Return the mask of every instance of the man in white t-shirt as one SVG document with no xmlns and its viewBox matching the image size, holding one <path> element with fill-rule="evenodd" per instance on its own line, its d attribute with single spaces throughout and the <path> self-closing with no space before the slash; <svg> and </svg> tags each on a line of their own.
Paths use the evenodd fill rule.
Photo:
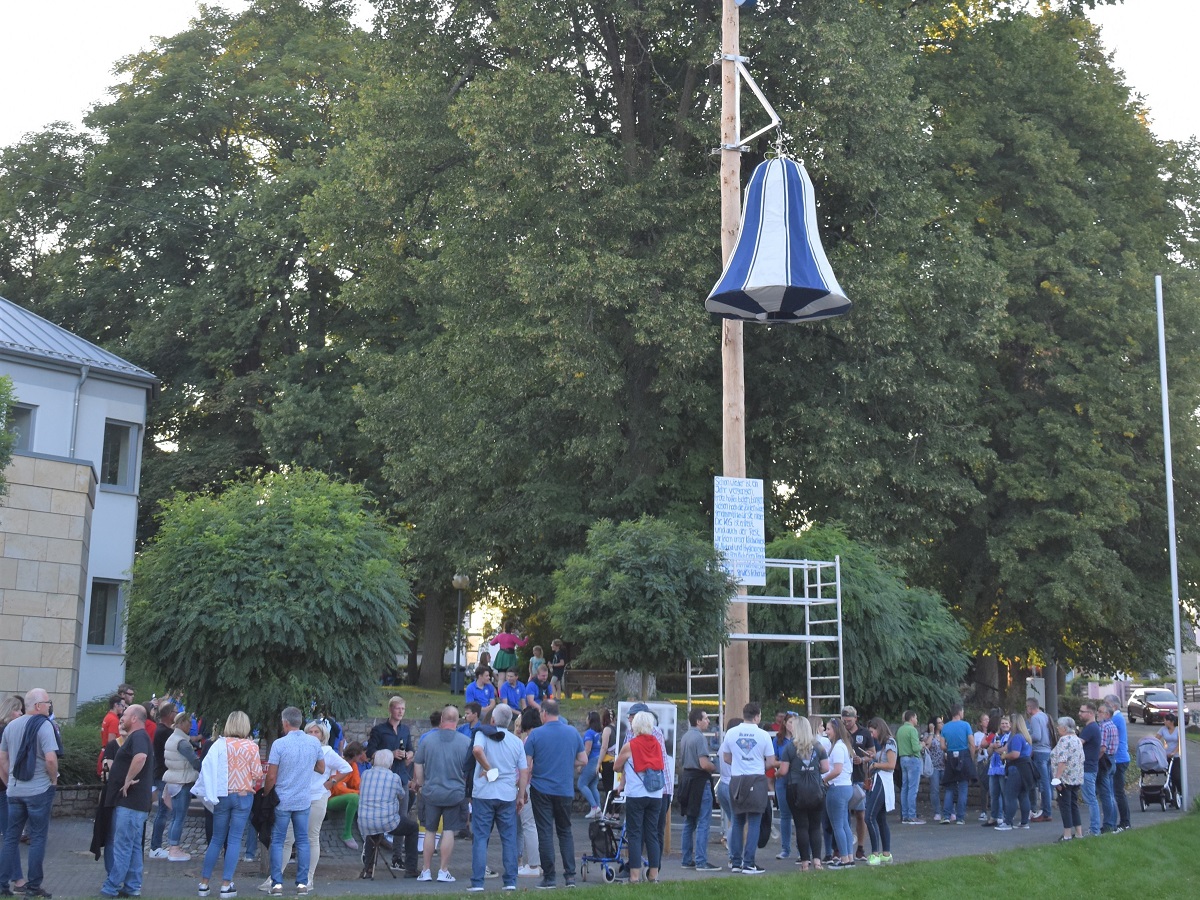
<svg viewBox="0 0 1200 900">
<path fill-rule="evenodd" d="M 760 727 L 761 711 L 759 704 L 750 702 L 743 709 L 743 723 L 728 730 L 721 746 L 722 758 L 731 768 L 730 797 L 734 815 L 729 846 L 731 871 L 747 874 L 760 874 L 766 870 L 755 866 L 755 855 L 758 844 L 762 815 L 770 802 L 766 774 L 767 769 L 775 766 L 774 748 L 771 734 Z"/>
</svg>

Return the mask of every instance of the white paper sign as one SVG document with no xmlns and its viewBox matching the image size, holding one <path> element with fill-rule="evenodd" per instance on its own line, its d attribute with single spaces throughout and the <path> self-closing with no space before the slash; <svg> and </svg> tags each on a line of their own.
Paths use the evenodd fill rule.
<svg viewBox="0 0 1200 900">
<path fill-rule="evenodd" d="M 719 476 L 714 479 L 714 545 L 725 556 L 725 569 L 743 586 L 766 586 L 765 548 L 765 526 L 763 480 L 757 479 L 728 478 Z"/>
</svg>

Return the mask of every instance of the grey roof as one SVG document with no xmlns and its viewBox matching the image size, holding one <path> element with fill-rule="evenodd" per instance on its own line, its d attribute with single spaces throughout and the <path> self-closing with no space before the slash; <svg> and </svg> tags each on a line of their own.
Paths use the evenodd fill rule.
<svg viewBox="0 0 1200 900">
<path fill-rule="evenodd" d="M 35 361 L 43 361 L 75 367 L 85 365 L 98 372 L 108 373 L 113 377 L 153 387 L 158 384 L 158 379 L 149 372 L 15 304 L 0 296 L 0 353 L 19 356 Z"/>
</svg>

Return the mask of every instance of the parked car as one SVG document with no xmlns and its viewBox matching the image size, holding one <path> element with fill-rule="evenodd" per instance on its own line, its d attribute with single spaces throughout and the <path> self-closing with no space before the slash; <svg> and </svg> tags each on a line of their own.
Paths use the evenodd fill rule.
<svg viewBox="0 0 1200 900">
<path fill-rule="evenodd" d="M 1128 700 L 1126 714 L 1130 723 L 1142 718 L 1146 724 L 1154 724 L 1163 723 L 1166 713 L 1175 713 L 1179 721 L 1184 723 L 1188 722 L 1189 710 L 1185 706 L 1182 715 L 1178 714 L 1179 703 L 1175 693 L 1164 688 L 1142 688 L 1134 691 Z"/>
</svg>

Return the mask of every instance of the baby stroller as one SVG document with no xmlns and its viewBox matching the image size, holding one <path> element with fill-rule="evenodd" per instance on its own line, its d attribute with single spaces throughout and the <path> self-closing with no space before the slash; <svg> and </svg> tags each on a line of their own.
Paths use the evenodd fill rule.
<svg viewBox="0 0 1200 900">
<path fill-rule="evenodd" d="M 1163 745 L 1154 737 L 1144 737 L 1137 743 L 1137 762 L 1141 772 L 1139 783 L 1139 796 L 1141 808 L 1144 812 L 1150 804 L 1160 804 L 1162 811 L 1166 810 L 1169 804 L 1178 809 L 1178 801 L 1174 794 L 1171 779 L 1171 767 L 1177 761 L 1168 759 Z"/>
<path fill-rule="evenodd" d="M 606 796 L 601 815 L 589 823 L 589 839 L 592 853 L 581 856 L 580 874 L 583 881 L 587 881 L 589 864 L 594 864 L 600 867 L 605 882 L 611 883 L 628 871 L 627 861 L 622 858 L 627 849 L 626 835 L 622 817 L 610 808 L 613 804 L 614 792 L 609 792 Z"/>
</svg>

